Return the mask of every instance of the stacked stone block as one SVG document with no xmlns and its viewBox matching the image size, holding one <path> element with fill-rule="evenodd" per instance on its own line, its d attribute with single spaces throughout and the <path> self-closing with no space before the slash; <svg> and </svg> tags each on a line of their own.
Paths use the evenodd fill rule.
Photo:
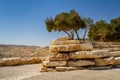
<svg viewBox="0 0 120 80">
<path fill-rule="evenodd" d="M 109 51 L 120 51 L 120 42 L 94 42 L 92 43 L 95 50 L 96 49 L 103 49 L 103 50 L 107 49 Z"/>
<path fill-rule="evenodd" d="M 50 54 L 46 59 L 46 60 L 43 61 L 41 65 L 41 72 L 44 71 L 69 71 L 73 70 L 90 69 L 105 69 L 112 68 L 112 66 L 120 64 L 120 51 L 110 52 L 107 50 L 99 50 L 101 49 L 94 50 L 92 44 L 88 43 L 84 43 L 79 41 L 80 40 L 64 40 L 58 39 L 60 40 L 52 41 L 51 40 L 51 44 L 49 48 Z"/>
</svg>

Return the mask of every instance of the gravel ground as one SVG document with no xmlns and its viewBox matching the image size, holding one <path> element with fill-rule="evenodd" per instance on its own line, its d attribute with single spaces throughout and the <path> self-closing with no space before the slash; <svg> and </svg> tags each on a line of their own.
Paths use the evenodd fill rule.
<svg viewBox="0 0 120 80">
<path fill-rule="evenodd" d="M 0 80 L 22 80 L 22 79 L 37 75 L 38 75 L 42 74 L 39 72 L 40 64 L 31 64 L 33 65 L 29 65 L 15 66 L 1 67 L 0 68 Z"/>
<path fill-rule="evenodd" d="M 30 65 L 24 65 L 20 66 L 4 67 L 0 67 L 0 80 L 120 80 L 120 75 L 119 77 L 120 72 L 120 68 L 116 69 L 102 70 L 80 70 L 74 71 L 58 72 L 45 72 L 41 73 L 39 72 L 40 64 L 34 64 Z"/>
</svg>

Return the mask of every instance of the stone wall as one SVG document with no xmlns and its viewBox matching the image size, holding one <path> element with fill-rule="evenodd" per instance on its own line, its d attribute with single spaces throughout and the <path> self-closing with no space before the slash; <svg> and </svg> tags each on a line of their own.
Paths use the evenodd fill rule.
<svg viewBox="0 0 120 80">
<path fill-rule="evenodd" d="M 30 64 L 41 63 L 42 62 L 42 58 L 40 57 L 25 57 L 27 58 L 23 57 L 25 58 L 17 57 L 13 57 L 15 58 L 4 58 L 0 59 L 0 67 L 3 66 L 14 66 L 19 65 Z"/>
<path fill-rule="evenodd" d="M 94 42 L 92 43 L 95 50 L 96 49 L 104 49 L 102 50 L 106 49 L 105 50 L 107 49 L 109 51 L 120 51 L 120 42 Z"/>
<path fill-rule="evenodd" d="M 50 53 L 48 57 L 42 62 L 41 69 L 40 71 L 42 72 L 43 71 L 68 71 L 73 70 L 90 69 L 108 69 L 112 68 L 112 67 L 120 64 L 120 51 L 118 50 L 117 50 L 113 52 L 109 51 L 111 50 L 97 48 L 97 46 L 100 47 L 100 46 L 94 43 L 94 46 L 91 43 L 86 43 L 80 42 L 77 40 L 62 40 L 64 39 L 60 40 L 60 39 L 55 41 L 51 41 L 51 43 L 49 49 Z M 102 43 L 101 46 L 103 46 Z M 106 46 L 108 45 L 103 45 Z M 95 48 L 94 50 L 93 47 Z"/>
</svg>

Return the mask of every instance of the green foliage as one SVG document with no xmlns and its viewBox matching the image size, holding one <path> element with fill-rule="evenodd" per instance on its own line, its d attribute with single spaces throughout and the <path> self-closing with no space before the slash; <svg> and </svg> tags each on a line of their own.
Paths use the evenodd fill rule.
<svg viewBox="0 0 120 80">
<path fill-rule="evenodd" d="M 114 19 L 112 19 L 109 24 L 107 23 L 103 20 L 101 20 L 97 22 L 94 24 L 92 24 L 88 33 L 89 38 L 94 41 L 120 41 L 120 17 Z"/>
<path fill-rule="evenodd" d="M 68 12 L 63 12 L 59 14 L 56 15 L 54 19 L 53 20 L 50 16 L 50 18 L 46 18 L 45 22 L 47 31 L 50 32 L 54 31 L 52 30 L 57 31 L 61 31 L 65 32 L 68 36 L 72 36 L 73 39 L 74 37 L 74 31 L 76 33 L 78 40 L 79 38 L 79 36 L 77 32 L 78 30 L 86 27 L 86 25 L 79 15 L 75 10 L 70 10 L 69 14 Z"/>
<path fill-rule="evenodd" d="M 52 17 L 48 18 L 45 20 L 46 26 L 46 28 L 48 32 L 52 32 L 52 29 L 53 31 L 55 24 L 54 26 L 54 22 L 52 18 L 50 18 Z"/>
</svg>

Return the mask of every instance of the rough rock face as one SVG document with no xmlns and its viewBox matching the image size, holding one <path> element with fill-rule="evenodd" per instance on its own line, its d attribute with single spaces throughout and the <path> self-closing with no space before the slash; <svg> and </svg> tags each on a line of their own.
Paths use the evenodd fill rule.
<svg viewBox="0 0 120 80">
<path fill-rule="evenodd" d="M 13 58 L 6 58 L 0 59 L 0 66 L 12 66 L 24 64 L 29 64 L 40 63 L 41 62 L 41 58 L 39 57 L 35 57 L 25 58 L 15 57 Z"/>
<path fill-rule="evenodd" d="M 41 63 L 41 58 L 39 57 L 31 57 L 29 58 L 21 58 L 21 63 L 24 64 L 32 64 L 37 63 Z"/>
<path fill-rule="evenodd" d="M 78 51 L 82 51 L 80 50 L 85 51 L 89 51 L 93 50 L 93 46 L 89 43 L 83 43 L 81 44 L 75 44 L 61 45 L 50 45 L 49 50 L 52 52 L 67 52 Z"/>
<path fill-rule="evenodd" d="M 120 51 L 113 51 L 115 52 L 110 52 L 110 55 L 113 57 L 119 57 L 120 55 Z"/>
<path fill-rule="evenodd" d="M 85 59 L 96 58 L 109 57 L 110 55 L 108 51 L 109 50 L 94 50 L 92 51 L 79 51 L 74 53 L 70 53 L 69 55 L 71 60 L 72 59 Z"/>
<path fill-rule="evenodd" d="M 66 52 L 77 51 L 81 50 L 80 44 L 70 44 L 68 45 L 51 45 L 49 48 L 50 51 L 53 52 Z"/>
<path fill-rule="evenodd" d="M 63 37 L 65 38 L 60 38 L 55 41 L 51 41 L 51 44 L 49 48 L 50 54 L 48 58 L 43 60 L 46 60 L 42 62 L 41 72 L 42 71 L 69 71 L 73 70 L 90 69 L 99 69 L 97 70 L 105 69 L 109 69 L 114 68 L 112 67 L 120 64 L 120 51 L 116 51 L 119 50 L 120 46 L 120 45 L 115 45 L 111 44 L 107 45 L 106 43 L 102 43 L 100 42 L 99 44 L 93 43 L 93 44 L 93 45 L 91 43 L 83 42 L 78 41 L 80 40 L 69 40 L 69 38 L 67 38 Z M 116 50 L 115 52 L 111 52 L 109 51 L 113 51 Z M 94 49 L 95 48 L 93 51 L 93 46 L 94 44 Z"/>
<path fill-rule="evenodd" d="M 18 57 L 14 57 L 16 58 L 3 58 L 1 61 L 3 62 L 3 66 L 10 66 L 22 64 L 21 61 L 22 60 Z"/>
<path fill-rule="evenodd" d="M 78 40 L 67 40 L 63 41 L 51 41 L 51 43 L 49 44 L 54 45 L 64 45 L 75 44 L 79 44 L 81 42 Z"/>
<path fill-rule="evenodd" d="M 58 71 L 67 71 L 76 70 L 80 70 L 85 68 L 81 67 L 56 67 L 55 70 Z"/>
<path fill-rule="evenodd" d="M 89 43 L 82 43 L 80 44 L 81 50 L 82 51 L 89 51 L 93 50 L 93 45 Z"/>
<path fill-rule="evenodd" d="M 42 65 L 49 67 L 62 66 L 66 66 L 67 65 L 67 61 L 48 61 L 50 62 L 43 61 Z"/>
<path fill-rule="evenodd" d="M 69 58 L 68 54 L 61 54 L 57 52 L 52 52 L 54 53 L 51 53 L 49 60 L 69 60 Z"/>
<path fill-rule="evenodd" d="M 110 57 L 110 58 L 99 59 L 95 59 L 95 65 L 98 66 L 103 66 L 112 65 L 116 62 L 115 61 L 114 57 Z"/>
<path fill-rule="evenodd" d="M 120 64 L 120 57 L 116 57 L 115 60 L 114 66 L 115 65 L 116 65 Z"/>
<path fill-rule="evenodd" d="M 68 40 L 72 40 L 72 37 L 67 36 L 65 37 L 61 37 L 56 40 L 58 41 L 63 41 Z"/>
<path fill-rule="evenodd" d="M 75 61 L 68 61 L 68 66 L 76 67 L 77 65 L 77 67 L 82 66 L 86 66 L 95 65 L 95 62 L 94 61 L 86 60 L 79 60 Z"/>
</svg>

